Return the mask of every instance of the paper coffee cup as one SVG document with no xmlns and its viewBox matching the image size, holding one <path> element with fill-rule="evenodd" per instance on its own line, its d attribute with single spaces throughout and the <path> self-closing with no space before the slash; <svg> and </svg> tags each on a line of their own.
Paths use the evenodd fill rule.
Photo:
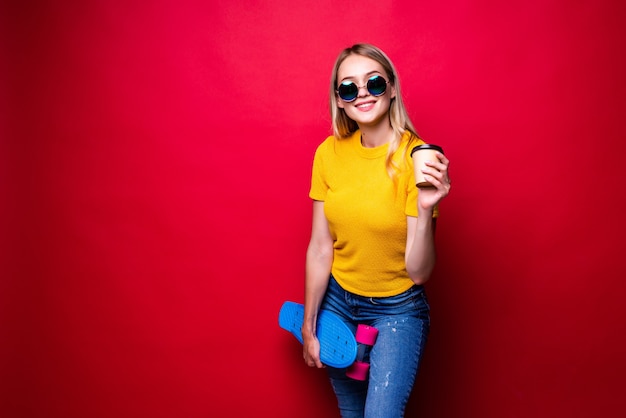
<svg viewBox="0 0 626 418">
<path fill-rule="evenodd" d="M 426 168 L 425 162 L 428 161 L 434 162 L 438 161 L 437 152 L 443 153 L 442 147 L 432 144 L 422 144 L 413 148 L 411 152 L 411 157 L 413 160 L 416 185 L 417 188 L 433 187 L 431 183 L 427 182 L 424 177 L 422 170 Z"/>
</svg>

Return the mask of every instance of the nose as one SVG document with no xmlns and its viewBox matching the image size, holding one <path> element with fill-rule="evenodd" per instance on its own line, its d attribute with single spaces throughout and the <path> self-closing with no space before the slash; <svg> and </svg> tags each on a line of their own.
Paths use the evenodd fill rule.
<svg viewBox="0 0 626 418">
<path fill-rule="evenodd" d="M 363 86 L 357 86 L 358 90 L 358 97 L 364 97 L 369 95 L 369 92 L 367 88 L 367 84 Z"/>
</svg>

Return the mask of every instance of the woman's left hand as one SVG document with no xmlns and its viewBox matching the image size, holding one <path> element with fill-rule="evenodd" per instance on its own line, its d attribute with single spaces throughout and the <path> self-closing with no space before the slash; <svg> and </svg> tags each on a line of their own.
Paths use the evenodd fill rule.
<svg viewBox="0 0 626 418">
<path fill-rule="evenodd" d="M 425 163 L 427 167 L 422 170 L 426 180 L 432 185 L 428 187 L 423 187 L 419 189 L 418 198 L 418 204 L 419 208 L 429 211 L 433 210 L 438 203 L 449 194 L 451 187 L 451 183 L 448 170 L 449 168 L 449 160 L 443 153 L 437 152 L 438 161 Z"/>
</svg>

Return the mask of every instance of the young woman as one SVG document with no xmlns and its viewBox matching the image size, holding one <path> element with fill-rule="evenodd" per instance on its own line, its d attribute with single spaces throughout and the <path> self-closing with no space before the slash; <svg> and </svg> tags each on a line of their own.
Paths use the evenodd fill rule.
<svg viewBox="0 0 626 418">
<path fill-rule="evenodd" d="M 435 263 L 434 231 L 438 204 L 449 192 L 448 160 L 442 153 L 422 171 L 433 187 L 416 189 L 410 153 L 413 147 L 423 143 L 417 135 L 404 107 L 400 93 L 400 84 L 394 66 L 384 52 L 370 44 L 357 44 L 341 52 L 336 61 L 331 78 L 330 105 L 334 135 L 326 139 L 317 149 L 314 160 L 310 196 L 313 200 L 312 233 L 306 256 L 305 318 L 302 329 L 304 361 L 311 367 L 325 367 L 320 361 L 316 327 L 319 310 L 326 309 L 338 314 L 354 330 L 358 324 L 371 325 L 379 330 L 378 338 L 369 355 L 370 369 L 368 382 L 356 381 L 345 376 L 345 370 L 327 367 L 342 417 L 402 417 L 414 383 L 429 329 L 429 309 L 423 285 L 429 279 Z"/>
</svg>

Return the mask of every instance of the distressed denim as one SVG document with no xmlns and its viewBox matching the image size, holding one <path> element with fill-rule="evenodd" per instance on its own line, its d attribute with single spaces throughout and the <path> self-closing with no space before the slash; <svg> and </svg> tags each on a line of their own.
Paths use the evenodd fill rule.
<svg viewBox="0 0 626 418">
<path fill-rule="evenodd" d="M 321 307 L 339 315 L 350 328 L 356 330 L 357 324 L 366 324 L 377 328 L 379 332 L 374 348 L 366 352 L 366 360 L 370 362 L 369 380 L 362 382 L 345 377 L 345 369 L 328 368 L 329 377 L 337 398 L 342 418 L 403 418 L 405 408 L 412 390 L 428 335 L 430 324 L 429 307 L 423 286 L 416 285 L 397 296 L 378 298 L 364 297 L 345 291 L 332 276 Z"/>
</svg>

